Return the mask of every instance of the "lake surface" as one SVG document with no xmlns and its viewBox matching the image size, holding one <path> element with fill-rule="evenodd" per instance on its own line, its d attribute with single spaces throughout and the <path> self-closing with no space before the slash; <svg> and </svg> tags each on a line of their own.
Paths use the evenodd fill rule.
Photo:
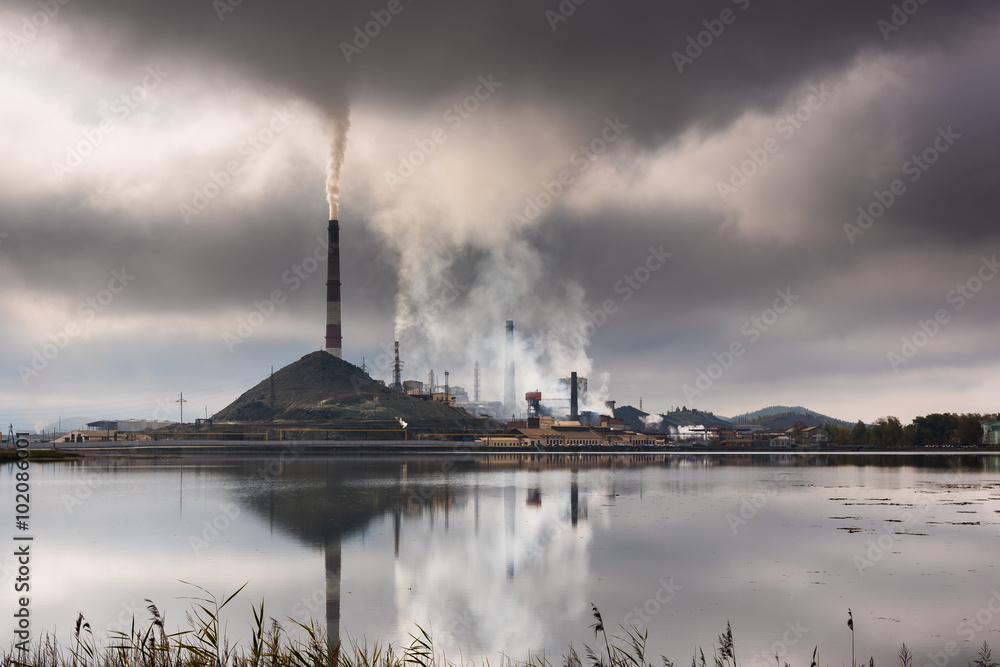
<svg viewBox="0 0 1000 667">
<path fill-rule="evenodd" d="M 731 621 L 738 661 L 745 667 L 775 665 L 774 653 L 795 667 L 808 667 L 814 645 L 821 665 L 851 665 L 848 607 L 853 611 L 858 662 L 897 665 L 895 652 L 904 641 L 915 653 L 914 667 L 967 665 L 984 640 L 1000 648 L 1000 457 L 968 455 L 701 455 L 548 457 L 521 455 L 366 458 L 298 456 L 240 458 L 90 459 L 80 462 L 32 464 L 32 632 L 52 631 L 67 645 L 78 612 L 83 612 L 100 639 L 110 629 L 148 623 L 147 598 L 165 612 L 168 630 L 182 625 L 198 585 L 221 597 L 250 582 L 224 613 L 231 639 L 248 637 L 252 605 L 264 600 L 265 614 L 291 629 L 289 618 L 321 624 L 345 636 L 404 645 L 420 624 L 451 660 L 541 655 L 557 663 L 572 645 L 584 658 L 584 644 L 604 647 L 591 630 L 591 602 L 599 608 L 610 631 L 630 622 L 649 632 L 649 659 L 659 666 L 661 653 L 680 665 L 688 664 L 698 644 L 707 652 Z M 15 603 L 13 547 L 0 558 L 0 615 L 9 620 Z M 1 469 L 5 545 L 13 545 L 14 469 Z M 13 628 L 10 620 L 0 625 L 0 641 L 9 646 Z"/>
</svg>

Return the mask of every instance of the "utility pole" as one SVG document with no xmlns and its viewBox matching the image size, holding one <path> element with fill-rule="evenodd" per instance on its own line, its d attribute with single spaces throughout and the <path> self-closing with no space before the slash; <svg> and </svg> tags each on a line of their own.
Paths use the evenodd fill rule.
<svg viewBox="0 0 1000 667">
<path fill-rule="evenodd" d="M 183 392 L 180 392 L 180 397 L 177 401 L 180 405 L 180 423 L 182 424 L 184 423 L 183 418 L 183 404 L 187 402 L 183 397 Z"/>
</svg>

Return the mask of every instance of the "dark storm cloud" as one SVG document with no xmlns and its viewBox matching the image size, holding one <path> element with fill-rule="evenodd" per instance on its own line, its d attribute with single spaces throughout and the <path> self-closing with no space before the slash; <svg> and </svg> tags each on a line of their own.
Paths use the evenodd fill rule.
<svg viewBox="0 0 1000 667">
<path fill-rule="evenodd" d="M 677 130 L 691 124 L 717 128 L 749 108 L 772 108 L 796 85 L 847 65 L 865 51 L 948 50 L 959 46 L 998 10 L 993 2 L 977 1 L 926 4 L 886 41 L 877 21 L 891 19 L 892 3 L 852 2 L 801 3 L 740 0 L 710 3 L 586 2 L 554 27 L 550 12 L 559 12 L 559 2 L 426 2 L 399 0 L 395 16 L 387 12 L 387 3 L 329 3 L 325 2 L 243 3 L 220 15 L 218 5 L 200 0 L 182 0 L 166 4 L 107 2 L 66 6 L 64 21 L 73 21 L 82 57 L 94 59 L 110 71 L 126 66 L 134 60 L 167 56 L 205 70 L 221 67 L 252 74 L 264 85 L 287 89 L 328 109 L 344 104 L 344 94 L 371 96 L 386 103 L 420 105 L 463 88 L 482 74 L 495 73 L 521 99 L 558 104 L 570 121 L 581 114 L 620 114 L 632 123 L 634 136 L 644 141 L 669 139 Z M 706 21 L 722 33 L 679 73 L 675 52 L 685 53 L 689 38 L 707 30 Z M 354 44 L 358 28 L 374 20 L 372 11 L 391 19 L 348 63 L 343 44 Z M 35 9 L 34 3 L 18 2 L 25 12 Z M 729 25 L 718 22 L 724 11 Z"/>
<path fill-rule="evenodd" d="M 44 292 L 59 293 L 76 302 L 87 297 L 100 287 L 112 269 L 125 267 L 139 276 L 134 284 L 122 297 L 133 313 L 143 314 L 163 311 L 199 314 L 252 303 L 278 289 L 296 297 L 288 302 L 288 311 L 313 310 L 321 302 L 326 276 L 325 258 L 317 268 L 306 258 L 325 255 L 326 229 L 314 222 L 325 215 L 321 204 L 311 217 L 277 202 L 263 205 L 240 216 L 240 231 L 234 235 L 233 226 L 207 216 L 189 227 L 179 223 L 174 210 L 150 215 L 143 225 L 130 225 L 126 219 L 81 210 L 67 216 L 64 201 L 24 209 L 13 203 L 0 201 L 0 206 L 20 227 L 4 243 L 10 263 L 18 268 L 8 276 L 8 288 L 17 285 Z M 370 232 L 364 226 L 352 226 L 343 234 L 353 250 L 342 259 L 358 304 L 392 300 L 391 283 L 382 277 L 391 269 Z M 320 190 L 319 178 L 312 194 Z"/>
</svg>

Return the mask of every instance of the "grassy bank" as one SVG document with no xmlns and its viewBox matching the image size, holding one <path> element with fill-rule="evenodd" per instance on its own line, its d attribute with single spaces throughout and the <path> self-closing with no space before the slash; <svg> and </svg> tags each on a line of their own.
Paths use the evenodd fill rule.
<svg viewBox="0 0 1000 667">
<path fill-rule="evenodd" d="M 70 452 L 51 450 L 29 450 L 29 460 L 33 462 L 41 462 L 56 461 L 82 458 L 81 454 L 74 452 Z M 0 464 L 14 462 L 18 460 L 18 455 L 16 449 L 2 449 L 0 452 Z"/>
<path fill-rule="evenodd" d="M 225 636 L 221 613 L 243 588 L 221 601 L 214 596 L 194 597 L 187 619 L 189 628 L 168 635 L 163 617 L 156 605 L 147 599 L 150 619 L 145 627 L 133 620 L 129 632 L 112 632 L 108 643 L 98 646 L 83 613 L 79 614 L 68 645 L 63 645 L 50 633 L 27 645 L 14 645 L 0 656 L 0 666 L 65 667 L 466 667 L 476 665 L 460 656 L 447 657 L 436 650 L 431 635 L 418 625 L 403 648 L 377 642 L 370 646 L 364 641 L 329 642 L 322 625 L 312 620 L 307 624 L 288 619 L 305 639 L 292 639 L 280 622 L 266 616 L 263 602 L 253 608 L 252 636 L 246 646 L 232 645 Z M 584 645 L 583 659 L 572 646 L 556 663 L 544 657 L 532 656 L 519 660 L 503 655 L 482 661 L 481 667 L 655 667 L 676 667 L 666 656 L 647 656 L 647 634 L 631 626 L 609 635 L 599 611 L 592 606 L 594 646 Z M 690 667 L 741 667 L 732 630 L 728 621 L 724 632 L 719 635 L 707 659 L 703 648 L 696 649 Z M 985 641 L 971 667 L 1000 667 L 991 657 L 990 648 Z M 913 667 L 914 656 L 904 643 L 897 653 L 898 667 Z M 847 662 L 845 656 L 833 659 L 833 664 L 875 667 L 874 659 Z M 809 667 L 819 667 L 819 651 L 815 646 Z M 775 656 L 776 667 L 782 667 L 781 661 Z M 853 620 L 848 625 L 853 635 Z"/>
</svg>

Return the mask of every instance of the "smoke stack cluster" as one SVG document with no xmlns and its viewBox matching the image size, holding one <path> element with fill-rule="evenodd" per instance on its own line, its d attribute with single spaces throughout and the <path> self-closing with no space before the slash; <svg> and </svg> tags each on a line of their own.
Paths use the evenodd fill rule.
<svg viewBox="0 0 1000 667">
<path fill-rule="evenodd" d="M 339 220 L 330 220 L 328 230 L 328 262 L 326 330 L 325 347 L 326 351 L 338 358 L 342 358 L 341 296 L 339 237 Z"/>
</svg>

